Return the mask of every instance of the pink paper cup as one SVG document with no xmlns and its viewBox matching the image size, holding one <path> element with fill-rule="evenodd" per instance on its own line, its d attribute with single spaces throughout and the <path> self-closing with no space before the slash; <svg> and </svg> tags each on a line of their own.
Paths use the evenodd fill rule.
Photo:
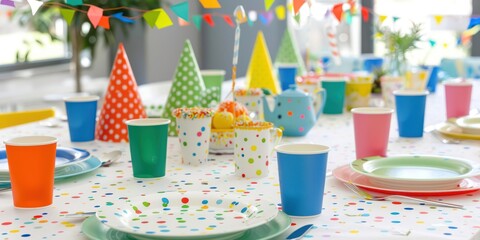
<svg viewBox="0 0 480 240">
<path fill-rule="evenodd" d="M 463 80 L 456 80 L 452 81 L 448 81 L 444 83 L 445 90 L 446 108 L 446 112 L 447 118 L 456 118 L 468 115 L 470 110 L 471 97 L 472 91 L 472 86 L 473 88 L 472 82 Z"/>
<path fill-rule="evenodd" d="M 352 109 L 354 124 L 356 158 L 358 159 L 371 156 L 386 156 L 386 153 L 388 142 L 390 128 L 391 116 L 394 110 L 390 108 L 364 107 Z"/>
</svg>

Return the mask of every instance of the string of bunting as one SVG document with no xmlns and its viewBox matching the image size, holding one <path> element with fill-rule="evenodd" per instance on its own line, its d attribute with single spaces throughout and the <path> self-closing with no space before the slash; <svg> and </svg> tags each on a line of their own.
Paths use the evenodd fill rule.
<svg viewBox="0 0 480 240">
<path fill-rule="evenodd" d="M 60 8 L 60 12 L 68 24 L 70 24 L 76 12 L 78 12 L 86 14 L 94 27 L 100 26 L 106 29 L 110 29 L 110 19 L 115 19 L 125 23 L 133 23 L 140 18 L 144 18 L 148 25 L 160 29 L 174 25 L 170 17 L 167 13 L 164 8 L 148 10 L 127 7 L 107 8 L 103 9 L 91 4 L 84 4 L 82 0 L 65 0 L 66 4 L 54 2 L 44 2 L 37 0 L 26 0 L 30 6 L 33 16 L 42 7 L 56 7 Z M 170 10 L 176 15 L 180 26 L 188 26 L 192 22 L 197 29 L 200 29 L 203 21 L 211 27 L 215 26 L 214 18 L 220 18 L 229 26 L 234 27 L 233 19 L 233 15 L 214 13 L 207 13 L 199 15 L 194 15 L 190 17 L 188 0 L 180 3 L 169 6 Z M 333 4 L 323 16 L 327 16 L 331 13 L 340 22 L 344 21 L 350 24 L 353 16 L 361 14 L 363 21 L 369 21 L 370 15 L 377 16 L 380 23 L 383 23 L 389 16 L 375 14 L 373 10 L 362 6 L 357 6 L 356 0 L 348 0 L 344 3 Z M 269 25 L 275 17 L 279 20 L 285 20 L 286 13 L 285 6 L 281 5 L 276 6 L 274 10 L 270 10 L 276 0 L 264 0 L 265 11 L 258 12 L 253 10 L 249 12 L 247 21 L 250 26 L 258 20 L 265 25 Z M 464 43 L 470 41 L 471 37 L 480 31 L 480 17 L 472 16 L 469 24 L 466 30 L 462 34 L 459 43 Z M 294 19 L 298 22 L 300 18 L 299 10 L 306 4 L 312 6 L 311 0 L 293 0 L 287 4 L 287 10 L 293 13 Z M 207 9 L 216 9 L 221 8 L 221 4 L 216 0 L 198 0 L 203 7 Z M 139 14 L 131 17 L 123 16 L 123 12 L 119 12 L 109 15 L 105 15 L 104 12 L 114 11 L 118 10 L 131 10 Z M 15 7 L 15 2 L 20 2 L 23 0 L 0 0 L 0 5 Z M 437 24 L 442 24 L 444 17 L 436 14 L 433 18 Z M 76 7 L 83 5 L 89 7 L 87 12 Z M 392 16 L 394 22 L 398 21 L 400 17 Z M 435 45 L 434 41 L 430 41 L 433 47 Z"/>
</svg>

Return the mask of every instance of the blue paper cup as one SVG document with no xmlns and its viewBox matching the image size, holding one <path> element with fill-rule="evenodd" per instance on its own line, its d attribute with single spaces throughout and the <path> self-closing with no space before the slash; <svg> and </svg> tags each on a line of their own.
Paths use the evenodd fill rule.
<svg viewBox="0 0 480 240">
<path fill-rule="evenodd" d="M 66 108 L 70 138 L 72 142 L 80 142 L 93 141 L 95 138 L 95 132 L 96 118 L 97 106 L 99 98 L 98 96 L 78 96 L 74 97 L 69 97 L 64 99 Z"/>
<path fill-rule="evenodd" d="M 304 217 L 320 215 L 322 209 L 326 171 L 329 147 L 323 145 L 303 143 L 290 143 L 274 147 L 277 153 L 281 199 L 283 211 L 290 216 Z"/>
<path fill-rule="evenodd" d="M 278 70 L 278 75 L 281 85 L 282 92 L 284 90 L 288 90 L 290 85 L 295 84 L 295 80 L 297 71 L 297 66 L 294 64 L 280 64 L 277 66 Z"/>
<path fill-rule="evenodd" d="M 364 60 L 363 67 L 364 70 L 370 73 L 371 73 L 376 69 L 382 68 L 383 64 L 383 58 L 377 57 L 371 57 L 373 58 L 368 58 Z"/>
<path fill-rule="evenodd" d="M 431 93 L 435 93 L 437 84 L 438 82 L 438 78 L 439 66 L 422 66 L 422 69 L 430 71 L 429 72 L 429 77 L 427 83 L 427 90 Z"/>
<path fill-rule="evenodd" d="M 399 131 L 399 137 L 423 137 L 424 122 L 426 99 L 427 94 L 428 96 L 428 91 L 402 90 L 398 90 L 393 92 L 395 98 L 396 112 Z"/>
</svg>

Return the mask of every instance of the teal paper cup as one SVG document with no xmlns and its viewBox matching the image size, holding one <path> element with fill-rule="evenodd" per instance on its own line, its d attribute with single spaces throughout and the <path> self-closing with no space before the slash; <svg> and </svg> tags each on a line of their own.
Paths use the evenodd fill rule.
<svg viewBox="0 0 480 240">
<path fill-rule="evenodd" d="M 169 119 L 155 118 L 135 119 L 127 121 L 126 122 L 128 128 L 128 132 L 133 173 L 134 178 L 157 178 L 165 176 L 166 166 L 168 131 L 170 121 Z"/>
<path fill-rule="evenodd" d="M 222 91 L 222 84 L 224 80 L 226 72 L 223 70 L 211 69 L 209 70 L 201 70 L 201 75 L 204 83 L 207 90 L 207 95 L 206 95 L 208 104 L 209 103 L 213 102 L 217 103 L 220 103 L 221 99 Z"/>
<path fill-rule="evenodd" d="M 326 90 L 327 95 L 325 105 L 322 113 L 329 114 L 342 114 L 344 110 L 345 101 L 346 83 L 348 81 L 347 77 L 340 76 L 336 76 L 332 77 L 329 76 L 325 77 L 320 78 L 322 84 L 322 88 Z"/>
</svg>

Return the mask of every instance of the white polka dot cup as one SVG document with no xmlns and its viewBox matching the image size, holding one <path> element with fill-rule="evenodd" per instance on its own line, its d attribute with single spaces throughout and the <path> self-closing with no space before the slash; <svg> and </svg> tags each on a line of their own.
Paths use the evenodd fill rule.
<svg viewBox="0 0 480 240">
<path fill-rule="evenodd" d="M 394 91 L 399 90 L 403 88 L 405 82 L 404 77 L 384 76 L 381 79 L 381 83 L 382 95 L 384 102 L 384 106 L 389 107 L 395 107 L 395 98 L 393 94 Z"/>
<path fill-rule="evenodd" d="M 198 166 L 207 162 L 209 151 L 209 145 L 211 130 L 211 121 L 213 113 L 213 109 L 199 108 L 178 108 L 173 111 L 173 114 L 176 118 L 176 122 L 177 124 L 176 129 L 180 145 L 182 160 L 183 164 Z"/>
<path fill-rule="evenodd" d="M 272 123 L 268 122 L 250 122 L 248 123 L 239 123 L 234 127 L 235 131 L 234 145 L 235 174 L 243 178 L 260 178 L 268 176 L 269 172 L 269 163 L 274 146 L 280 142 L 282 135 L 282 130 L 278 128 L 274 128 Z"/>
<path fill-rule="evenodd" d="M 241 89 L 235 90 L 234 95 L 234 100 L 238 102 L 243 104 L 247 108 L 251 118 L 254 120 L 264 120 L 262 99 L 263 93 L 261 89 L 257 88 L 251 88 L 249 89 Z"/>
</svg>

